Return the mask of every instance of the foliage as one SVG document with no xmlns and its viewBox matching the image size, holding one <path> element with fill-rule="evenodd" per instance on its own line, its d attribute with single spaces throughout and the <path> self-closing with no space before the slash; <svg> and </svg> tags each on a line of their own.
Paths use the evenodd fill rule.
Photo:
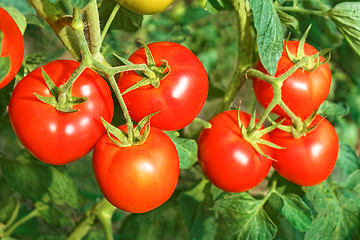
<svg viewBox="0 0 360 240">
<path fill-rule="evenodd" d="M 9 122 L 7 108 L 14 85 L 35 68 L 52 60 L 63 58 L 72 58 L 68 50 L 77 50 L 65 45 L 58 38 L 49 24 L 32 8 L 31 1 L 2 0 L 0 6 L 13 9 L 15 18 L 24 34 L 26 51 L 22 67 L 14 82 L 0 90 L 0 239 L 77 239 L 105 239 L 109 232 L 107 228 L 111 224 L 114 239 L 304 239 L 357 239 L 360 234 L 360 143 L 359 138 L 360 128 L 360 3 L 331 0 L 288 1 L 256 0 L 198 0 L 176 1 L 167 11 L 154 15 L 139 15 L 122 8 L 116 13 L 113 24 L 105 26 L 116 4 L 114 0 L 98 0 L 101 29 L 110 27 L 100 51 L 112 66 L 122 64 L 113 54 L 126 58 L 139 47 L 136 40 L 140 39 L 145 42 L 170 41 L 180 43 L 194 52 L 202 62 L 208 74 L 210 86 L 208 98 L 199 117 L 209 121 L 216 113 L 229 92 L 231 80 L 238 67 L 240 28 L 236 13 L 242 6 L 248 13 L 250 34 L 245 37 L 257 47 L 248 47 L 253 55 L 252 64 L 260 57 L 266 69 L 273 74 L 282 51 L 283 42 L 290 33 L 290 39 L 299 39 L 311 23 L 312 27 L 306 41 L 318 49 L 331 48 L 332 85 L 330 95 L 318 111 L 336 127 L 340 143 L 340 149 L 336 166 L 331 176 L 321 184 L 310 187 L 301 187 L 286 180 L 271 170 L 267 178 L 253 190 L 241 193 L 226 193 L 215 187 L 205 178 L 197 161 L 197 138 L 203 125 L 194 122 L 177 132 L 167 132 L 179 152 L 181 173 L 176 191 L 166 203 L 153 211 L 141 214 L 132 214 L 114 209 L 102 200 L 103 196 L 95 181 L 91 161 L 92 153 L 77 161 L 64 166 L 53 166 L 41 163 L 27 152 L 18 141 Z M 254 108 L 260 112 L 264 109 L 256 103 L 250 80 L 244 83 L 241 89 L 235 89 L 230 106 L 235 109 L 240 98 L 242 111 L 251 112 Z M 72 14 L 73 7 L 82 8 L 92 1 L 66 0 L 46 0 L 63 13 Z M 113 124 L 123 123 L 121 109 L 116 107 Z"/>
</svg>

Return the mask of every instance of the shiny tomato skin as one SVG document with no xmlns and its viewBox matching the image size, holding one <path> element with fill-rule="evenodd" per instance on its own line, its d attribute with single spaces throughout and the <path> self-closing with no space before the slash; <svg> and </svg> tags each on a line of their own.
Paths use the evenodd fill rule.
<svg viewBox="0 0 360 240">
<path fill-rule="evenodd" d="M 256 152 L 254 148 L 242 137 L 237 121 L 237 110 L 229 110 L 217 115 L 210 120 L 212 127 L 209 129 L 204 129 L 201 133 L 198 140 L 199 150 L 198 154 L 200 164 L 206 176 L 214 185 L 223 190 L 229 192 L 241 192 L 249 190 L 258 185 L 267 175 L 271 167 L 272 161 Z M 250 119 L 250 115 L 241 111 L 240 116 L 241 121 L 246 127 L 249 123 Z M 272 149 L 263 145 L 259 145 L 264 153 L 271 157 L 272 155 Z M 266 140 L 270 140 L 268 134 L 261 137 Z"/>
<path fill-rule="evenodd" d="M 329 177 L 336 163 L 339 147 L 336 131 L 329 121 L 324 118 L 315 129 L 299 139 L 294 139 L 290 133 L 277 129 L 269 133 L 272 142 L 280 146 L 285 147 L 285 149 L 274 149 L 274 158 L 273 167 L 282 177 L 292 182 L 302 186 L 312 186 L 320 183 Z M 319 122 L 323 118 L 318 115 L 312 123 L 312 126 Z M 290 120 L 286 120 L 283 124 L 287 125 L 291 124 Z"/>
<path fill-rule="evenodd" d="M 311 115 L 325 100 L 329 94 L 331 83 L 331 71 L 328 63 L 324 63 L 315 70 L 313 71 L 306 71 L 301 68 L 299 69 L 284 81 L 282 88 L 282 99 L 289 108 L 299 117 L 305 119 Z M 273 98 L 273 89 L 270 84 L 257 78 L 253 78 L 253 88 L 258 101 L 266 108 L 270 103 Z M 282 55 L 278 63 L 275 78 L 283 74 L 295 64 L 288 57 L 284 47 Z M 296 55 L 297 49 L 299 45 L 299 41 L 288 41 L 287 46 L 291 54 Z M 306 43 L 305 42 L 304 51 L 307 56 L 315 54 L 318 52 L 314 47 Z M 283 117 L 288 117 L 284 110 L 279 106 L 277 106 L 271 111 Z M 263 73 L 267 73 L 260 60 L 257 63 L 255 68 Z M 320 62 L 325 61 L 324 57 L 320 57 Z"/>
<path fill-rule="evenodd" d="M 22 64 L 23 59 L 24 55 L 24 42 L 22 34 L 18 26 L 11 16 L 2 8 L 0 8 L 0 30 L 3 34 L 3 38 L 1 42 L 1 52 L 0 57 L 9 57 L 11 63 L 9 73 L 1 80 L 0 78 L 0 89 L 6 86 L 15 76 L 18 72 Z"/>
<path fill-rule="evenodd" d="M 167 77 L 160 81 L 160 87 L 156 88 L 150 85 L 144 86 L 123 95 L 124 99 L 133 120 L 138 122 L 144 117 L 156 112 L 161 111 L 151 118 L 151 125 L 164 130 L 178 130 L 184 127 L 194 120 L 201 110 L 206 100 L 208 92 L 208 79 L 206 71 L 198 58 L 187 48 L 179 44 L 171 42 L 158 42 L 147 45 L 149 48 L 155 60 L 157 66 L 161 64 L 163 59 L 168 61 L 171 71 Z M 142 79 L 135 71 L 130 71 L 121 73 L 118 83 L 119 89 L 122 92 Z M 128 60 L 136 64 L 147 63 L 144 49 L 142 48 L 133 53 Z"/>
<path fill-rule="evenodd" d="M 36 93 L 42 96 L 52 96 L 42 76 L 41 68 L 37 68 L 20 81 L 16 86 L 12 95 L 9 105 L 9 115 L 11 123 L 15 133 L 26 149 L 40 160 L 46 163 L 56 165 L 63 165 L 74 161 L 84 156 L 91 151 L 95 144 L 102 135 L 106 131 L 101 121 L 100 116 L 110 123 L 112 119 L 114 108 L 110 89 L 104 79 L 92 70 L 87 68 L 74 83 L 72 90 L 73 95 L 79 97 L 83 96 L 88 98 L 86 102 L 74 106 L 75 109 L 80 111 L 73 113 L 62 113 L 58 111 L 52 106 L 38 100 L 34 94 Z M 56 60 L 41 66 L 57 86 L 65 83 L 79 63 L 71 60 Z"/>
<path fill-rule="evenodd" d="M 131 11 L 137 13 L 141 15 L 146 15 L 158 13 L 163 11 L 167 9 L 174 1 L 175 0 L 151 0 L 153 1 L 145 0 L 115 0 L 121 5 Z"/>
<path fill-rule="evenodd" d="M 163 132 L 155 127 L 151 127 L 149 135 L 144 144 L 127 147 L 119 147 L 110 140 L 107 134 L 104 134 L 94 148 L 93 157 L 93 168 L 96 179 L 101 190 L 108 201 L 118 208 L 125 211 L 135 213 L 142 213 L 150 211 L 158 207 L 167 201 L 172 195 L 177 185 L 179 174 L 179 159 L 176 148 L 170 138 Z M 123 124 L 120 129 L 127 131 Z"/>
</svg>

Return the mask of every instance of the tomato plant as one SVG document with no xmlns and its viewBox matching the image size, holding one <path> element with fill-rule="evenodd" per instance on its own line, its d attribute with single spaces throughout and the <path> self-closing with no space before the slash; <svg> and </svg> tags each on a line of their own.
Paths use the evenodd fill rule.
<svg viewBox="0 0 360 240">
<path fill-rule="evenodd" d="M 277 129 L 269 133 L 271 140 L 276 144 L 285 148 L 286 149 L 278 149 L 274 150 L 274 158 L 277 160 L 273 162 L 273 166 L 280 175 L 290 181 L 303 186 L 312 186 L 320 183 L 329 177 L 334 168 L 337 159 L 339 146 L 337 134 L 334 128 L 329 121 L 317 115 L 309 127 L 313 127 L 315 124 L 319 124 L 316 128 L 308 133 L 304 136 L 298 139 L 294 139 L 290 133 Z M 284 124 L 289 125 L 292 123 L 287 119 Z"/>
<path fill-rule="evenodd" d="M 144 144 L 127 147 L 119 147 L 110 140 L 106 133 L 95 146 L 93 156 L 93 168 L 98 183 L 105 197 L 115 206 L 125 211 L 136 213 L 141 213 L 149 211 L 159 206 L 169 199 L 173 193 L 177 184 L 179 175 L 179 160 L 176 148 L 170 138 L 160 130 L 152 126 L 150 132 Z M 121 128 L 126 131 L 124 124 Z"/>
<path fill-rule="evenodd" d="M 177 130 L 183 128 L 195 119 L 201 110 L 206 100 L 208 91 L 208 79 L 207 74 L 202 64 L 199 60 L 190 50 L 179 44 L 171 42 L 158 42 L 147 45 L 154 58 L 156 66 L 162 65 L 164 59 L 169 64 L 170 72 L 164 79 L 160 80 L 160 86 L 156 88 L 150 85 L 143 86 L 127 93 L 123 96 L 129 110 L 132 119 L 138 122 L 144 117 L 153 113 L 160 112 L 150 119 L 152 125 L 164 130 Z M 120 91 L 123 92 L 141 80 L 143 78 L 134 71 L 130 71 L 121 73 L 118 83 Z M 135 64 L 147 63 L 147 58 L 143 47 L 132 54 L 128 60 Z"/>
<path fill-rule="evenodd" d="M 0 239 L 51 239 L 55 240 L 106 239 L 150 239 L 255 239 L 356 239 L 360 234 L 360 166 L 359 151 L 360 101 L 360 3 L 355 1 L 323 0 L 292 1 L 276 0 L 188 0 L 184 1 L 68 0 L 30 0 L 24 1 L 2 0 L 0 6 L 13 16 L 23 35 L 25 49 L 22 64 L 15 78 L 15 88 L 10 84 L 0 89 Z M 0 80 L 7 74 L 11 57 L 0 57 Z M 315 109 L 326 121 L 310 116 Z M 64 164 L 81 156 L 81 160 L 60 167 L 53 164 Z M 6 32 L 0 29 L 0 40 L 4 44 Z M 0 45 L 4 51 L 11 48 Z"/>
<path fill-rule="evenodd" d="M 331 82 L 331 71 L 328 63 L 326 62 L 321 65 L 314 70 L 305 70 L 301 68 L 297 70 L 283 82 L 282 91 L 282 99 L 294 114 L 303 119 L 305 119 L 311 115 L 325 100 L 329 94 Z M 254 91 L 259 102 L 265 107 L 269 105 L 273 98 L 273 89 L 270 84 L 257 78 L 253 78 L 253 85 Z M 284 49 L 277 66 L 275 77 L 282 75 L 291 68 L 294 64 L 289 57 L 284 47 Z M 296 57 L 299 46 L 299 41 L 287 41 L 286 45 L 289 52 Z M 318 51 L 312 46 L 306 43 L 304 44 L 304 53 L 308 56 L 318 53 Z M 278 104 L 273 110 L 273 112 L 283 117 L 287 117 L 287 115 L 281 107 Z M 255 68 L 265 73 L 268 73 L 259 59 Z M 324 62 L 326 58 L 320 56 L 318 61 Z"/>
<path fill-rule="evenodd" d="M 10 61 L 10 68 L 7 74 L 4 78 L 0 79 L 0 89 L 7 85 L 15 76 L 18 72 L 21 66 L 23 60 L 24 52 L 24 42 L 22 34 L 17 24 L 14 20 L 6 10 L 0 7 L 0 30 L 2 34 L 2 39 L 0 43 L 1 45 L 1 50 L 0 57 L 8 57 Z"/>
<path fill-rule="evenodd" d="M 235 110 L 230 110 L 219 114 L 210 120 L 212 128 L 203 130 L 198 140 L 199 148 L 199 161 L 205 174 L 213 184 L 224 191 L 233 192 L 243 192 L 255 187 L 265 178 L 269 171 L 272 161 L 256 152 L 249 142 L 244 139 L 242 135 L 238 124 L 237 117 L 238 112 Z M 240 119 L 246 128 L 250 121 L 250 115 L 240 111 Z M 262 149 L 265 154 L 272 157 L 272 148 L 262 146 Z M 266 135 L 262 137 L 268 140 L 270 136 Z"/>
<path fill-rule="evenodd" d="M 134 12 L 142 15 L 146 14 L 153 14 L 161 12 L 167 9 L 174 1 L 175 0 L 157 0 L 153 1 L 139 0 L 115 0 L 120 3 L 119 4 L 128 9 Z"/>
<path fill-rule="evenodd" d="M 101 76 L 89 69 L 85 70 L 76 81 L 72 88 L 72 94 L 79 97 L 87 97 L 87 101 L 73 107 L 78 111 L 74 113 L 61 113 L 52 106 L 41 101 L 33 94 L 36 93 L 43 96 L 51 96 L 50 91 L 45 82 L 41 71 L 41 67 L 47 73 L 54 82 L 56 86 L 60 86 L 66 82 L 79 63 L 71 60 L 56 60 L 36 69 L 30 73 L 17 84 L 12 95 L 9 105 L 9 116 L 14 131 L 27 150 L 40 160 L 48 164 L 61 165 L 74 161 L 86 155 L 93 148 L 95 144 L 105 131 L 105 129 L 101 122 L 100 116 L 109 121 L 111 121 L 114 109 L 113 102 L 110 90 L 108 86 Z"/>
</svg>

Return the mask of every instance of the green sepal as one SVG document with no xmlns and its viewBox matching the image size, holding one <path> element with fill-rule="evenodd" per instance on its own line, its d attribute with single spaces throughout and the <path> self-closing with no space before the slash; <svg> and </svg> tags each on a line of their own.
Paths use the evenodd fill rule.
<svg viewBox="0 0 360 240">
<path fill-rule="evenodd" d="M 134 129 L 134 135 L 135 141 L 134 145 L 139 145 L 143 144 L 146 140 L 148 135 L 149 135 L 150 129 L 150 119 L 155 115 L 161 111 L 159 111 L 145 117 L 142 119 L 140 121 Z M 144 127 L 144 132 L 145 133 L 141 134 L 141 131 Z"/>
<path fill-rule="evenodd" d="M 158 88 L 160 85 L 160 81 L 166 78 L 169 74 L 171 70 L 171 68 L 166 60 L 162 59 L 162 64 L 159 66 L 157 66 L 149 48 L 148 47 L 144 42 L 139 40 L 138 42 L 140 42 L 144 48 L 146 56 L 147 62 L 147 66 L 148 68 L 143 71 L 137 71 L 136 73 L 142 77 L 142 79 L 124 91 L 123 94 L 125 94 L 136 89 L 144 86 L 149 85 L 153 86 L 154 88 Z M 118 57 L 123 63 L 128 64 L 134 64 L 121 57 Z"/>
<path fill-rule="evenodd" d="M 1 57 L 0 55 L 0 82 L 8 75 L 11 65 L 10 58 L 8 57 Z M 3 34 L 0 30 L 0 54 L 1 52 L 1 43 L 3 38 Z"/>
<path fill-rule="evenodd" d="M 119 147 L 128 147 L 132 145 L 128 138 L 128 134 L 127 133 L 112 125 L 105 120 L 101 117 L 102 122 L 107 132 L 107 134 L 111 141 Z M 114 137 L 110 136 L 113 135 Z"/>
<path fill-rule="evenodd" d="M 139 122 L 135 128 L 131 129 L 133 138 L 130 139 L 130 138 L 129 134 L 122 130 L 112 125 L 105 120 L 101 117 L 102 122 L 107 132 L 107 134 L 110 139 L 113 143 L 119 147 L 128 147 L 143 144 L 146 140 L 150 132 L 150 121 L 151 117 L 160 112 L 156 112 L 145 117 Z M 144 131 L 142 134 L 142 129 L 144 129 Z"/>
<path fill-rule="evenodd" d="M 308 28 L 306 30 L 300 41 L 297 51 L 297 55 L 295 56 L 291 54 L 287 46 L 287 42 L 289 41 L 290 37 L 290 32 L 289 34 L 287 40 L 286 38 L 285 46 L 285 50 L 289 59 L 295 64 L 296 64 L 306 57 L 308 58 L 306 62 L 300 67 L 306 71 L 310 72 L 314 71 L 320 66 L 330 61 L 331 55 L 331 49 L 330 48 L 324 49 L 319 52 L 315 54 L 310 56 L 306 56 L 304 50 L 305 42 L 311 28 L 311 23 Z M 326 60 L 322 62 L 320 62 L 320 56 L 323 56 L 328 53 L 329 53 L 328 59 L 327 57 Z"/>
<path fill-rule="evenodd" d="M 42 96 L 36 93 L 33 94 L 41 101 L 52 106 L 59 111 L 65 113 L 73 113 L 78 111 L 80 111 L 73 108 L 76 105 L 78 105 L 87 101 L 87 97 L 80 97 L 72 96 L 71 93 L 72 87 L 71 87 L 64 93 L 59 92 L 59 87 L 56 86 L 53 81 L 49 76 L 44 70 L 45 69 L 41 68 L 43 78 L 44 78 L 46 84 L 49 89 L 52 96 L 48 97 Z"/>
</svg>

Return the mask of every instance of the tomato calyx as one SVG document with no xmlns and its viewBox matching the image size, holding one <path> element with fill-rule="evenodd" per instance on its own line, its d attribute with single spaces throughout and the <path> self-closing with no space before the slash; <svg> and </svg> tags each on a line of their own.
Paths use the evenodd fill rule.
<svg viewBox="0 0 360 240">
<path fill-rule="evenodd" d="M 59 87 L 56 86 L 53 81 L 43 68 L 41 68 L 42 74 L 46 84 L 49 89 L 51 93 L 51 96 L 49 97 L 42 96 L 36 93 L 33 94 L 41 101 L 52 106 L 58 110 L 59 111 L 65 113 L 73 113 L 78 111 L 80 111 L 73 108 L 76 105 L 83 103 L 87 101 L 87 97 L 77 97 L 72 95 L 71 93 L 72 85 L 71 85 L 64 90 L 64 85 L 63 85 Z"/>
<path fill-rule="evenodd" d="M 306 71 L 310 72 L 314 71 L 320 66 L 330 61 L 331 55 L 331 50 L 330 48 L 326 48 L 315 54 L 309 58 L 305 62 L 300 68 L 301 68 Z M 289 50 L 287 46 L 287 42 L 289 41 L 290 35 L 289 33 L 287 40 L 285 42 L 285 50 L 288 57 L 294 64 L 296 64 L 306 57 L 307 57 L 304 50 L 306 39 L 310 30 L 311 26 L 311 24 L 310 24 L 301 39 L 297 50 L 296 56 L 293 55 Z M 320 56 L 323 56 L 327 54 L 328 52 L 329 54 L 325 61 L 320 61 Z"/>
<path fill-rule="evenodd" d="M 275 144 L 271 142 L 261 138 L 263 136 L 267 134 L 277 128 L 282 122 L 272 124 L 271 126 L 265 128 L 259 129 L 256 122 L 256 113 L 254 112 L 251 116 L 250 122 L 249 123 L 247 127 L 241 122 L 240 115 L 240 105 L 238 109 L 237 119 L 239 128 L 241 132 L 242 136 L 256 151 L 256 152 L 265 157 L 271 160 L 275 161 L 277 160 L 268 155 L 263 152 L 260 147 L 259 144 L 278 149 L 283 149 L 282 147 Z"/>
<path fill-rule="evenodd" d="M 147 68 L 143 71 L 137 71 L 138 75 L 142 76 L 142 79 L 124 91 L 123 94 L 125 94 L 131 91 L 136 89 L 147 85 L 151 85 L 152 87 L 157 88 L 160 86 L 160 81 L 166 78 L 169 74 L 171 70 L 171 68 L 166 60 L 162 59 L 162 63 L 158 66 L 156 66 L 155 60 L 149 48 L 143 41 L 139 40 L 138 42 L 142 45 L 145 51 L 147 63 Z M 128 64 L 132 64 L 129 60 L 121 59 L 124 63 Z"/>
<path fill-rule="evenodd" d="M 310 132 L 314 130 L 322 121 L 325 117 L 322 117 L 320 121 L 313 125 L 312 123 L 316 118 L 318 114 L 317 115 L 318 110 L 314 111 L 312 115 L 303 121 L 299 123 L 292 120 L 292 125 L 282 125 L 281 123 L 285 121 L 285 118 L 281 119 L 281 121 L 277 123 L 276 123 L 272 121 L 272 123 L 277 125 L 277 128 L 283 131 L 291 133 L 294 139 L 298 139 L 304 136 L 305 136 Z"/>
<path fill-rule="evenodd" d="M 107 134 L 109 138 L 113 143 L 119 147 L 129 147 L 143 144 L 146 140 L 150 132 L 150 118 L 159 112 L 156 112 L 145 117 L 132 129 L 130 129 L 131 133 L 124 131 L 112 125 L 106 121 L 102 118 L 101 119 L 104 126 L 106 128 Z"/>
<path fill-rule="evenodd" d="M 9 56 L 3 57 L 0 56 L 0 81 L 6 77 L 9 71 L 11 66 L 11 62 Z M 0 33 L 0 54 L 1 52 L 1 45 L 3 38 L 3 34 L 1 30 Z"/>
</svg>

